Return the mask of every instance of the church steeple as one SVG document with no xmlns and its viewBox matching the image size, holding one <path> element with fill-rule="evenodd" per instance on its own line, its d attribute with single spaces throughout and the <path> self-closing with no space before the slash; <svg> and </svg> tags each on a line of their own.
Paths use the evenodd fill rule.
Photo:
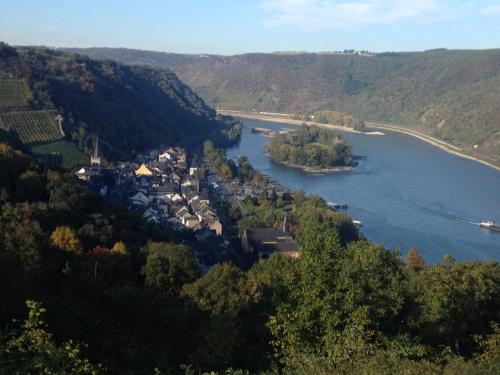
<svg viewBox="0 0 500 375">
<path fill-rule="evenodd" d="M 99 155 L 98 148 L 98 136 L 96 136 L 95 146 L 93 155 L 91 155 L 91 164 L 92 168 L 97 168 L 100 172 L 101 164 L 101 159 Z"/>
<path fill-rule="evenodd" d="M 287 214 L 286 212 L 284 218 L 283 223 L 283 227 L 282 229 L 284 233 L 287 233 L 288 229 L 288 223 Z"/>
</svg>

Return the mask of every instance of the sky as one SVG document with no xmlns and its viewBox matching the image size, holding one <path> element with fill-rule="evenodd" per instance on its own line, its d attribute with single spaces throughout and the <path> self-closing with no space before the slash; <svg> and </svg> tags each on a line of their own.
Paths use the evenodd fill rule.
<svg viewBox="0 0 500 375">
<path fill-rule="evenodd" d="M 124 47 L 168 52 L 222 54 L 226 55 L 253 52 L 294 51 L 331 51 L 349 49 L 374 51 L 413 51 L 437 48 L 466 49 L 500 48 L 500 0 L 290 0 L 57 0 L 0 0 L 0 40 L 13 45 L 44 45 L 54 47 Z"/>
</svg>

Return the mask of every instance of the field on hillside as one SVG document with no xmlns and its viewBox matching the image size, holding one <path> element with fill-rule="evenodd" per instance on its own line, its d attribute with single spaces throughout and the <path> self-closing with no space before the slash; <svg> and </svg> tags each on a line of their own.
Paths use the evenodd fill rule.
<svg viewBox="0 0 500 375">
<path fill-rule="evenodd" d="M 63 158 L 63 167 L 67 168 L 71 168 L 76 165 L 84 164 L 88 164 L 89 161 L 87 156 L 79 150 L 77 146 L 69 142 L 63 140 L 59 140 L 52 143 L 40 145 L 33 146 L 30 148 L 33 153 L 37 155 L 45 155 L 55 153 L 61 154 Z"/>
<path fill-rule="evenodd" d="M 32 99 L 32 94 L 26 81 L 22 79 L 20 80 L 0 80 L 0 107 L 21 106 L 26 104 L 28 100 Z"/>
<path fill-rule="evenodd" d="M 55 117 L 57 112 L 45 110 L 43 111 L 10 112 L 1 114 L 1 117 L 5 126 L 16 131 L 23 143 L 29 143 L 44 142 L 54 140 L 61 138 L 62 135 Z"/>
</svg>

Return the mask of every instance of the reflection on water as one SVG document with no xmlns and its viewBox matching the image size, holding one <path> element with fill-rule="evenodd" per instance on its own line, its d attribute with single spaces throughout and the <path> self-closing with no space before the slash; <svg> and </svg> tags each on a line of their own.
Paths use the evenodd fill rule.
<svg viewBox="0 0 500 375">
<path fill-rule="evenodd" d="M 500 173 L 481 164 L 450 154 L 414 138 L 399 133 L 389 133 L 385 136 L 372 136 L 343 133 L 353 146 L 353 153 L 368 157 L 352 173 L 313 175 L 274 163 L 264 154 L 264 144 L 270 139 L 258 134 L 253 134 L 249 131 L 254 125 L 277 130 L 289 126 L 254 120 L 245 120 L 244 134 L 240 145 L 228 150 L 228 157 L 234 158 L 239 155 L 247 155 L 254 166 L 265 174 L 275 177 L 281 184 L 295 190 L 303 189 L 309 194 L 318 194 L 329 202 L 346 202 L 349 206 L 348 213 L 355 219 L 363 220 L 364 225 L 362 230 L 366 237 L 376 243 L 383 243 L 388 247 L 400 247 L 404 253 L 411 247 L 419 248 L 429 263 L 440 261 L 445 253 L 459 259 L 484 260 L 500 259 L 500 234 L 480 228 L 476 223 L 487 218 L 500 223 Z"/>
</svg>

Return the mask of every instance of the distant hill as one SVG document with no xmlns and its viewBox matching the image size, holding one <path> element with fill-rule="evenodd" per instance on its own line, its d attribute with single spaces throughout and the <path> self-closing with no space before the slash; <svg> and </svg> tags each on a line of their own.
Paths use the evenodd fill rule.
<svg viewBox="0 0 500 375">
<path fill-rule="evenodd" d="M 130 158 L 136 153 L 161 144 L 178 144 L 187 148 L 200 144 L 206 139 L 224 139 L 222 132 L 229 127 L 221 121 L 210 107 L 169 69 L 159 70 L 144 66 L 128 66 L 112 61 L 95 61 L 85 56 L 79 56 L 43 48 L 16 48 L 0 43 L 0 128 L 9 129 L 18 133 L 19 139 L 25 143 L 56 140 L 60 138 L 59 134 L 65 135 L 65 140 L 74 144 L 82 151 L 88 153 L 92 149 L 95 136 L 99 136 L 100 145 L 104 155 L 109 160 Z M 59 133 L 52 117 L 61 112 L 64 118 L 63 131 Z M 42 113 L 50 117 L 40 118 Z"/>
<path fill-rule="evenodd" d="M 145 63 L 157 68 L 169 67 L 210 104 L 230 109 L 271 111 L 297 113 L 328 109 L 349 113 L 363 119 L 405 125 L 455 144 L 470 153 L 500 162 L 500 49 L 490 50 L 447 50 L 443 49 L 421 52 L 376 54 L 372 56 L 327 53 L 317 54 L 250 54 L 231 56 L 183 55 L 134 50 L 93 48 L 77 50 L 95 58 L 110 58 L 129 64 Z"/>
</svg>

